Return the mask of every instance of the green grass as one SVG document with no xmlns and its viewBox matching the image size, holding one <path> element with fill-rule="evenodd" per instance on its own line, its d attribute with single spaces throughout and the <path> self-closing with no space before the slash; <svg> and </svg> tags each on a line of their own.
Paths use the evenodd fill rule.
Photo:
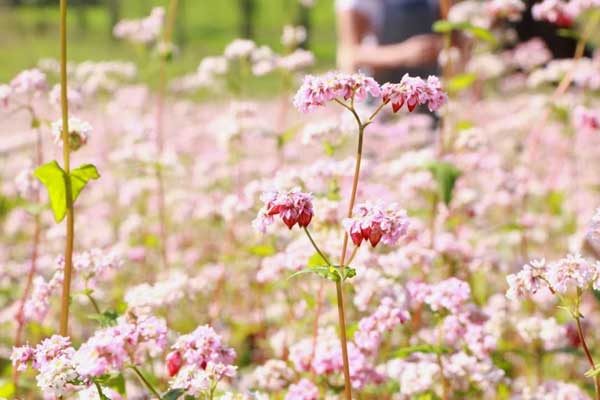
<svg viewBox="0 0 600 400">
<path fill-rule="evenodd" d="M 26 6 L 13 8 L 0 5 L 0 82 L 6 82 L 22 69 L 34 66 L 40 58 L 58 58 L 58 7 L 42 7 Z M 181 0 L 181 7 L 178 16 L 176 34 L 181 51 L 171 67 L 171 75 L 177 75 L 194 70 L 203 56 L 220 54 L 227 43 L 238 36 L 238 9 L 236 0 Z M 138 64 L 142 78 L 152 81 L 153 74 L 148 65 L 148 56 L 131 44 L 114 40 L 110 34 L 109 17 L 105 8 L 100 5 L 83 8 L 71 7 L 69 19 L 69 59 L 74 61 L 129 60 Z M 266 44 L 280 51 L 279 39 L 283 25 L 294 21 L 296 0 L 257 0 L 257 9 L 255 15 L 255 41 L 259 44 Z M 320 0 L 311 13 L 312 28 L 311 45 L 322 69 L 333 65 L 335 57 L 335 25 L 332 0 Z M 122 17 L 136 17 L 146 16 L 154 5 L 166 5 L 167 0 L 122 0 Z"/>
</svg>

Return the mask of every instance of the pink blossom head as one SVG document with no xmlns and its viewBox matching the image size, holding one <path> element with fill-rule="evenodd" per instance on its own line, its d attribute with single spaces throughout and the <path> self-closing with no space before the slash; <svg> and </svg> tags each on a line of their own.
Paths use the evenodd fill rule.
<svg viewBox="0 0 600 400">
<path fill-rule="evenodd" d="M 405 210 L 398 208 L 396 204 L 392 204 L 386 207 L 381 204 L 375 204 L 366 202 L 356 206 L 355 215 L 351 218 L 347 218 L 343 221 L 343 225 L 353 242 L 356 246 L 360 246 L 363 240 L 369 241 L 372 247 L 375 247 L 380 241 L 387 245 L 393 245 L 403 236 L 408 232 L 409 221 Z"/>
<path fill-rule="evenodd" d="M 313 215 L 313 211 L 312 194 L 301 192 L 298 187 L 288 191 L 273 191 L 264 193 L 260 198 L 264 203 L 256 218 L 253 222 L 253 226 L 260 232 L 266 232 L 266 227 L 272 223 L 275 216 L 279 216 L 290 230 L 296 224 L 301 227 L 307 227 L 311 222 Z"/>
<path fill-rule="evenodd" d="M 574 12 L 573 8 L 568 6 L 570 4 L 562 0 L 545 0 L 540 3 L 533 4 L 532 13 L 534 19 L 549 22 L 561 27 L 568 27 L 572 26 L 577 16 Z"/>
<path fill-rule="evenodd" d="M 359 73 L 353 74 L 348 74 L 337 72 L 331 72 L 322 76 L 315 76 L 309 75 L 305 77 L 303 84 L 296 94 L 294 100 L 294 106 L 301 111 L 306 113 L 335 100 L 348 100 L 352 98 L 358 101 L 363 101 L 370 95 L 377 98 L 381 96 L 381 89 L 378 83 L 374 79 Z"/>
<path fill-rule="evenodd" d="M 305 378 L 299 381 L 298 383 L 290 385 L 288 392 L 285 397 L 285 400 L 317 400 L 319 397 L 319 391 L 317 387 L 310 381 Z"/>
<path fill-rule="evenodd" d="M 400 110 L 405 103 L 409 111 L 413 111 L 417 106 L 427 104 L 430 111 L 436 111 L 447 101 L 447 94 L 442 90 L 440 80 L 435 76 L 429 76 L 426 81 L 419 77 L 412 77 L 405 73 L 400 83 L 387 83 L 382 86 L 382 98 L 384 103 L 390 103 L 394 112 Z"/>
</svg>

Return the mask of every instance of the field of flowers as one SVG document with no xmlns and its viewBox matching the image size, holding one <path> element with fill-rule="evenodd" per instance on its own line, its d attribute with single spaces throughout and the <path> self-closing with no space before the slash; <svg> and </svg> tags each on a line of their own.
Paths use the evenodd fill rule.
<svg viewBox="0 0 600 400">
<path fill-rule="evenodd" d="M 176 20 L 172 1 L 139 19 L 122 21 L 113 28 L 115 37 L 145 49 L 156 67 L 158 84 L 152 89 L 138 77 L 139 66 L 127 61 L 67 62 L 66 1 L 61 0 L 61 54 L 21 72 L 0 88 L 0 399 L 279 399 L 283 400 L 388 399 L 448 400 L 471 399 L 554 400 L 600 399 L 600 226 L 600 74 L 600 55 L 584 52 L 600 21 L 599 3 L 594 0 L 545 0 L 533 8 L 533 17 L 559 25 L 579 43 L 573 58 L 557 60 L 538 38 L 514 45 L 509 22 L 519 19 L 525 5 L 519 0 L 464 1 L 452 7 L 448 19 L 434 26 L 448 40 L 440 58 L 441 77 L 403 77 L 400 82 L 377 82 L 366 74 L 314 71 L 315 55 L 300 47 L 305 38 L 304 27 L 282 26 L 283 53 L 242 38 L 232 41 L 220 54 L 202 59 L 196 71 L 172 77 L 166 67 L 179 53 L 171 38 Z M 277 83 L 278 90 L 262 101 L 254 94 L 253 81 L 268 75 Z"/>
</svg>

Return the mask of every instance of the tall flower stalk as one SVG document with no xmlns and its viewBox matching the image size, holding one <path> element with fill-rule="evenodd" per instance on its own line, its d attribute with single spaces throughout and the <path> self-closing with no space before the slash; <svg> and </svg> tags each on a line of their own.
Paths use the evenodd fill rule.
<svg viewBox="0 0 600 400">
<path fill-rule="evenodd" d="M 406 232 L 408 223 L 405 210 L 399 210 L 393 205 L 384 207 L 380 204 L 369 203 L 361 204 L 357 209 L 358 216 L 354 217 L 361 166 L 365 130 L 385 106 L 390 104 L 393 112 L 398 112 L 405 103 L 409 111 L 413 111 L 417 106 L 427 104 L 431 111 L 439 109 L 447 99 L 446 94 L 442 91 L 439 80 L 435 77 L 429 77 L 427 81 L 405 75 L 400 83 L 394 84 L 387 83 L 381 86 L 373 79 L 360 74 L 351 74 L 331 73 L 322 77 L 308 76 L 295 97 L 294 104 L 301 111 L 308 112 L 329 102 L 336 102 L 352 114 L 357 125 L 358 137 L 354 173 L 346 217 L 343 222 L 344 230 L 343 242 L 339 265 L 332 264 L 326 254 L 320 249 L 307 228 L 313 217 L 312 195 L 298 190 L 267 192 L 261 198 L 264 204 L 253 224 L 256 229 L 264 233 L 277 215 L 291 230 L 296 224 L 304 230 L 310 242 L 316 251 L 319 265 L 312 268 L 315 273 L 335 282 L 338 313 L 339 332 L 343 364 L 344 386 L 344 399 L 352 400 L 352 383 L 348 352 L 348 341 L 346 329 L 346 313 L 344 303 L 344 281 L 354 276 L 355 272 L 349 265 L 363 241 L 368 241 L 374 248 L 380 241 L 386 244 L 395 244 Z M 369 96 L 381 101 L 369 117 L 361 118 L 354 102 L 364 101 Z M 317 302 L 317 315 L 313 328 L 313 358 L 317 335 L 322 289 L 321 285 Z M 350 237 L 355 246 L 349 259 L 346 259 Z"/>
<path fill-rule="evenodd" d="M 66 206 L 66 239 L 64 255 L 65 264 L 64 269 L 64 275 L 61 299 L 60 329 L 59 331 L 62 336 L 68 336 L 70 292 L 73 263 L 72 260 L 73 255 L 74 233 L 74 215 L 71 180 L 65 178 Z M 69 121 L 67 90 L 67 0 L 60 0 L 60 72 L 61 102 L 62 133 L 63 151 L 63 169 L 66 175 L 69 176 L 70 168 Z"/>
</svg>

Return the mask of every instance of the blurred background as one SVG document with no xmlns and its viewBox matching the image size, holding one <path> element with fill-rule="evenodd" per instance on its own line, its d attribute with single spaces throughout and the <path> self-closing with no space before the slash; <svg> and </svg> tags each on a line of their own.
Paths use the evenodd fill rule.
<svg viewBox="0 0 600 400">
<path fill-rule="evenodd" d="M 170 67 L 172 74 L 178 75 L 194 70 L 204 56 L 221 54 L 225 46 L 234 38 L 243 37 L 252 39 L 260 45 L 268 45 L 277 51 L 281 49 L 280 39 L 283 26 L 287 24 L 302 24 L 308 28 L 308 40 L 305 46 L 315 53 L 319 69 L 331 67 L 335 64 L 335 17 L 333 0 L 316 1 L 313 7 L 305 7 L 297 0 L 179 0 L 175 36 L 180 52 Z M 166 1 L 156 0 L 70 0 L 69 59 L 75 61 L 127 60 L 136 62 L 140 69 L 140 76 L 151 84 L 157 76 L 150 69 L 156 67 L 151 64 L 142 48 L 136 54 L 129 43 L 117 40 L 112 34 L 112 29 L 118 20 L 125 18 L 140 18 L 146 16 L 154 6 L 166 6 Z M 35 66 L 40 58 L 56 58 L 58 54 L 58 8 L 56 0 L 0 0 L 0 82 L 7 82 L 21 70 Z"/>
</svg>

